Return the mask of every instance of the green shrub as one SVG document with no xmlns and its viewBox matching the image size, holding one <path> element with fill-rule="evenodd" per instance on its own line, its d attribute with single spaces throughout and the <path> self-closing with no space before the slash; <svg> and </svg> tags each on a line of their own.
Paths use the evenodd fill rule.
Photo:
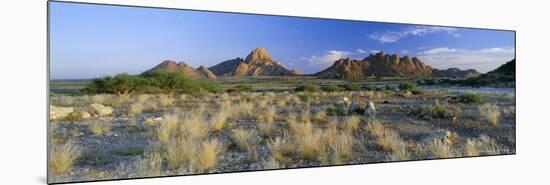
<svg viewBox="0 0 550 185">
<path fill-rule="evenodd" d="M 343 87 L 346 91 L 359 91 L 360 89 L 359 85 L 358 85 L 355 83 L 346 83 L 348 84 L 344 84 Z"/>
<path fill-rule="evenodd" d="M 72 112 L 68 114 L 64 119 L 66 121 L 73 122 L 77 121 L 81 119 L 81 114 L 77 112 Z"/>
<path fill-rule="evenodd" d="M 306 93 L 302 94 L 298 95 L 298 96 L 300 100 L 305 102 L 309 102 L 315 99 L 315 96 L 311 93 Z"/>
<path fill-rule="evenodd" d="M 477 94 L 469 93 L 465 94 L 462 94 L 454 98 L 454 102 L 465 103 L 465 104 L 476 103 L 482 103 L 483 101 L 481 96 Z"/>
<path fill-rule="evenodd" d="M 334 85 L 328 85 L 330 86 L 325 86 L 321 87 L 321 90 L 328 92 L 339 92 L 344 90 L 345 89 Z"/>
<path fill-rule="evenodd" d="M 421 95 L 425 94 L 425 91 L 421 89 L 417 88 L 414 89 L 410 92 L 414 95 Z"/>
<path fill-rule="evenodd" d="M 306 84 L 302 85 L 301 85 L 295 88 L 295 91 L 312 92 L 318 92 L 321 90 L 317 87 L 312 85 Z"/>
<path fill-rule="evenodd" d="M 402 91 L 409 91 L 415 88 L 416 86 L 416 84 L 408 82 L 406 83 L 400 83 L 399 86 L 399 90 Z"/>
<path fill-rule="evenodd" d="M 253 90 L 252 86 L 248 85 L 240 84 L 242 85 L 237 85 L 229 89 L 228 88 L 228 92 L 249 92 Z"/>
<path fill-rule="evenodd" d="M 94 79 L 91 83 L 81 90 L 82 93 L 89 94 L 105 93 L 108 94 L 116 94 L 120 96 L 127 96 L 138 93 L 147 93 L 154 94 L 158 93 L 167 94 L 175 94 L 180 93 L 195 94 L 203 92 L 209 92 L 216 93 L 221 91 L 221 86 L 217 83 L 209 81 L 194 81 L 180 73 L 176 73 L 157 70 L 157 71 L 150 72 L 140 76 L 129 75 L 125 73 L 115 75 L 114 77 L 108 76 L 107 77 Z"/>
</svg>

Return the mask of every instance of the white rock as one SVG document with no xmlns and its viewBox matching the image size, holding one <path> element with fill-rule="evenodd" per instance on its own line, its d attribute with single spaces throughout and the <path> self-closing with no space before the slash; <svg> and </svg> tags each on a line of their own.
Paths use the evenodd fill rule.
<svg viewBox="0 0 550 185">
<path fill-rule="evenodd" d="M 367 109 L 365 111 L 365 115 L 367 116 L 374 117 L 376 113 L 376 108 L 373 102 L 371 101 L 369 101 L 368 104 Z"/>
<path fill-rule="evenodd" d="M 91 114 L 85 111 L 80 111 L 79 113 L 82 119 L 89 119 L 91 116 Z"/>
<path fill-rule="evenodd" d="M 114 109 L 108 106 L 106 106 L 96 103 L 94 103 L 90 105 L 90 109 L 91 108 L 93 113 L 98 116 L 106 116 L 111 115 Z"/>
<path fill-rule="evenodd" d="M 62 119 L 66 117 L 71 113 L 75 110 L 74 109 L 73 107 L 59 107 L 50 105 L 50 120 L 53 120 Z"/>
</svg>

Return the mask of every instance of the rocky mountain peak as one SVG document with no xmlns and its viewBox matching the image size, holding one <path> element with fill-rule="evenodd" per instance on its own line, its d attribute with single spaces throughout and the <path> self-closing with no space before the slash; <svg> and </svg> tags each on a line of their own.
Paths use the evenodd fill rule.
<svg viewBox="0 0 550 185">
<path fill-rule="evenodd" d="M 265 62 L 271 62 L 272 60 L 269 54 L 265 48 L 260 48 L 262 47 L 254 49 L 247 57 L 246 56 L 245 62 L 249 64 L 255 64 Z"/>
</svg>

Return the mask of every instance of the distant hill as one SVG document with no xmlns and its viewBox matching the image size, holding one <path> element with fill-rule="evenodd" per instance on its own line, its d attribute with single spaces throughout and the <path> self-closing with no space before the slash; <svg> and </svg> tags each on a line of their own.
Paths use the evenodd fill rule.
<svg viewBox="0 0 550 185">
<path fill-rule="evenodd" d="M 183 75 L 193 79 L 215 79 L 217 78 L 209 69 L 204 66 L 198 67 L 200 68 L 195 69 L 191 66 L 186 64 L 185 62 L 181 62 L 177 63 L 174 61 L 170 60 L 166 60 L 161 63 L 150 69 L 142 73 L 141 75 L 143 75 L 159 70 L 169 72 L 177 72 L 183 74 Z"/>
<path fill-rule="evenodd" d="M 435 77 L 442 77 L 461 78 L 466 78 L 475 77 L 479 75 L 480 75 L 480 73 L 474 69 L 462 70 L 461 70 L 457 68 L 449 68 L 445 70 L 435 69 L 432 70 L 432 76 Z"/>
<path fill-rule="evenodd" d="M 322 78 L 338 79 L 357 80 L 370 76 L 393 77 L 428 77 L 432 75 L 432 68 L 429 66 L 421 62 L 418 58 L 406 56 L 400 57 L 396 54 L 390 55 L 380 52 L 373 55 L 372 54 L 362 60 L 356 60 L 347 58 L 338 60 L 330 67 L 316 74 L 317 77 Z"/>
<path fill-rule="evenodd" d="M 255 48 L 244 60 L 241 58 L 237 58 L 229 60 L 224 61 L 220 63 L 209 68 L 215 75 L 220 76 L 289 76 L 302 75 L 304 74 L 297 70 L 290 70 L 286 68 L 271 58 L 269 54 L 266 49 L 262 48 Z"/>
<path fill-rule="evenodd" d="M 515 58 L 510 61 L 502 65 L 496 69 L 487 73 L 487 75 L 495 74 L 504 75 L 508 75 L 515 76 L 516 65 Z"/>
<path fill-rule="evenodd" d="M 490 84 L 498 83 L 502 83 L 515 82 L 515 58 L 512 60 L 489 72 L 481 75 L 477 77 L 478 79 Z"/>
</svg>

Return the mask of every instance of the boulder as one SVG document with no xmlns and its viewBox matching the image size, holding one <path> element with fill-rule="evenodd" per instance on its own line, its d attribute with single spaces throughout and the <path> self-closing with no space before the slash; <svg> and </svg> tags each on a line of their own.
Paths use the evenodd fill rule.
<svg viewBox="0 0 550 185">
<path fill-rule="evenodd" d="M 107 116 L 111 114 L 112 114 L 114 109 L 112 107 L 101 105 L 103 104 L 94 103 L 90 105 L 90 107 L 92 111 L 92 113 L 96 115 L 101 117 L 102 116 Z"/>
<path fill-rule="evenodd" d="M 367 107 L 367 103 L 362 101 L 355 101 L 357 102 L 352 102 L 349 107 L 349 113 L 355 113 L 364 114 L 365 111 Z"/>
<path fill-rule="evenodd" d="M 55 120 L 62 119 L 66 117 L 71 113 L 74 112 L 74 108 L 72 107 L 59 107 L 51 105 L 50 106 L 50 120 Z"/>
<path fill-rule="evenodd" d="M 91 114 L 86 111 L 80 111 L 79 113 L 81 117 L 81 119 L 89 119 L 91 116 Z"/>
<path fill-rule="evenodd" d="M 365 115 L 370 117 L 374 119 L 374 117 L 376 113 L 376 108 L 373 102 L 371 100 L 370 102 L 369 100 L 368 105 L 365 111 L 364 112 Z"/>
</svg>

